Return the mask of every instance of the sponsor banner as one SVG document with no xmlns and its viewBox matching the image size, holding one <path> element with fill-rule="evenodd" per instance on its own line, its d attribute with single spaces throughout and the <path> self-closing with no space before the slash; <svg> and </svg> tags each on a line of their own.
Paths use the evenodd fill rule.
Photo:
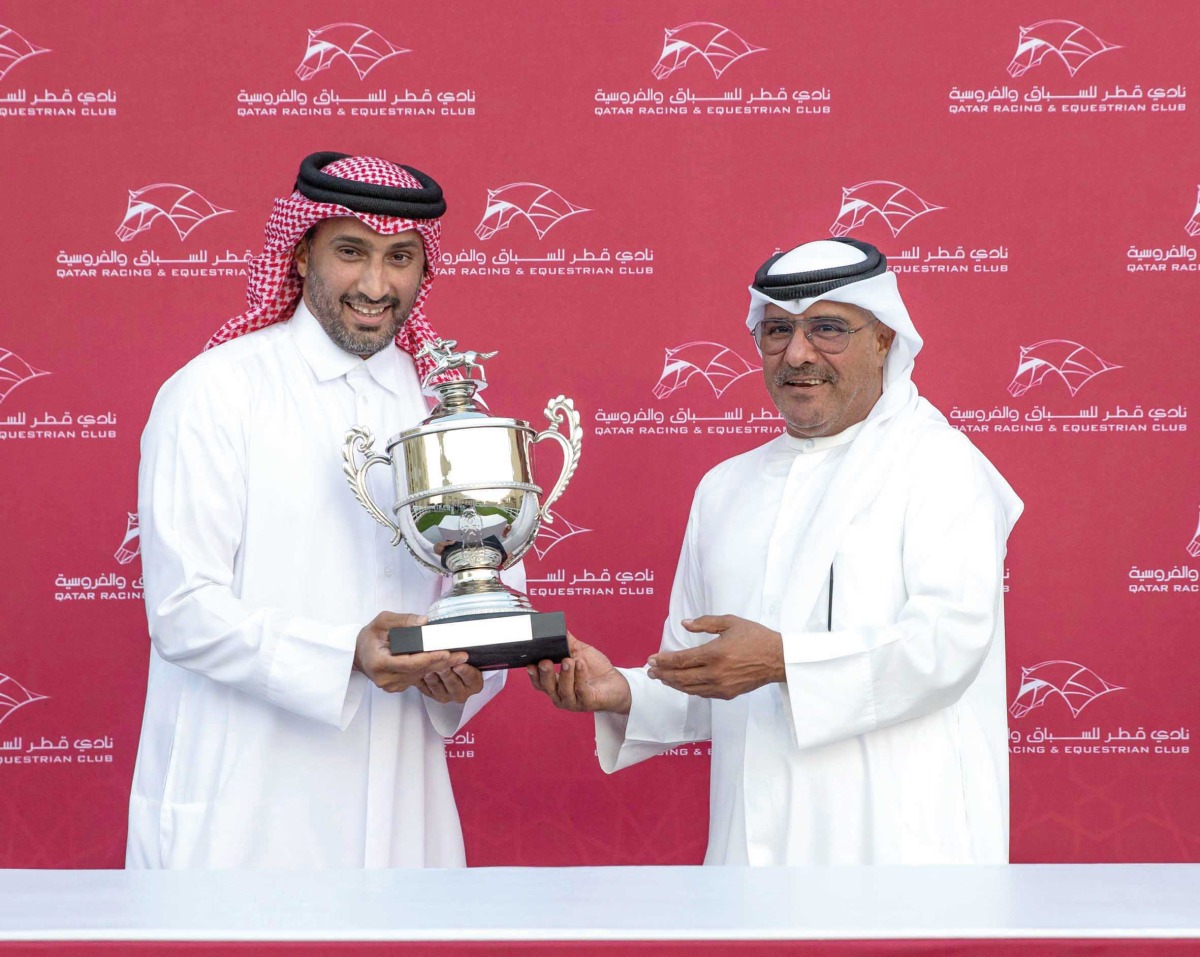
<svg viewBox="0 0 1200 957">
<path fill-rule="evenodd" d="M 770 69 L 768 83 L 734 83 L 726 74 L 738 75 L 737 65 L 754 55 L 769 54 L 768 48 L 753 42 L 733 28 L 714 21 L 693 21 L 666 28 L 658 58 L 648 69 L 652 83 L 639 76 L 604 74 L 588 108 L 598 117 L 748 117 L 828 118 L 832 111 L 832 95 L 828 86 L 818 83 L 796 81 L 792 66 Z"/>
<path fill-rule="evenodd" d="M 451 208 L 430 316 L 436 328 L 469 344 L 505 313 L 522 317 L 512 336 L 546 347 L 517 393 L 533 391 L 544 368 L 566 369 L 588 438 L 581 476 L 524 555 L 530 601 L 559 612 L 621 665 L 640 662 L 656 646 L 688 504 L 699 476 L 720 460 L 785 433 L 742 316 L 747 281 L 770 247 L 823 236 L 863 238 L 886 253 L 928 347 L 917 363 L 916 382 L 1016 487 L 1027 503 L 1003 576 L 1013 686 L 1013 754 L 1014 860 L 1178 860 L 1198 845 L 1200 767 L 1183 761 L 1200 721 L 1191 692 L 1200 664 L 1164 665 L 1161 650 L 1186 645 L 1200 590 L 1200 538 L 1192 378 L 1200 347 L 1180 331 L 1194 312 L 1187 278 L 1200 264 L 1200 175 L 1187 141 L 1189 44 L 1200 10 L 1030 8 L 1017 16 L 990 3 L 879 5 L 852 27 L 828 4 L 785 18 L 772 6 L 580 8 L 567 18 L 469 0 L 415 20 L 375 6 L 304 10 L 288 24 L 252 11 L 220 19 L 130 0 L 117 18 L 95 3 L 57 19 L 36 0 L 16 0 L 0 12 L 0 124 L 23 124 L 1 160 L 12 186 L 0 199 L 9 228 L 6 329 L 44 330 L 56 339 L 0 336 L 0 462 L 7 462 L 5 643 L 0 641 L 0 757 L 10 768 L 103 762 L 104 772 L 62 784 L 51 769 L 6 790 L 3 867 L 118 867 L 146 664 L 140 534 L 126 489 L 137 469 L 136 434 L 162 381 L 204 347 L 213 319 L 238 311 L 268 205 L 312 149 L 370 152 L 416 164 L 446 184 Z M 443 744 L 454 771 L 472 864 L 696 863 L 703 853 L 708 744 L 668 750 L 667 776 L 651 762 L 596 790 L 590 727 L 554 727 L 548 705 L 514 686 Z M 62 671 L 56 648 L 78 624 L 114 639 L 85 675 Z M 483 779 L 520 764 L 502 798 L 533 810 L 516 833 L 489 827 L 497 793 Z M 535 831 L 612 830 L 590 844 L 527 840 Z M 1129 317 L 1145 313 L 1164 345 L 1130 337 Z M 996 113 L 1056 114 L 1012 127 Z M 1053 648 L 1040 647 L 1035 621 L 1053 629 Z M 1067 435 L 1004 441 L 990 432 Z M 554 813 L 565 796 L 577 803 L 572 821 Z M 305 467 L 283 462 L 298 482 L 313 480 Z M 288 437 L 266 436 L 282 461 Z M 821 137 L 772 136 L 801 128 Z"/>
<path fill-rule="evenodd" d="M 761 382 L 761 367 L 723 343 L 704 340 L 688 342 L 666 347 L 661 374 L 649 390 L 655 402 L 635 409 L 598 408 L 592 415 L 592 434 L 597 436 L 630 437 L 679 436 L 708 439 L 714 436 L 755 435 L 766 439 L 784 432 L 784 421 L 776 409 L 760 405 L 765 396 L 761 391 L 753 393 L 753 401 L 757 408 L 734 404 L 727 392 L 747 375 Z M 737 394 L 744 401 L 746 391 L 738 389 Z"/>
<path fill-rule="evenodd" d="M 1191 273 L 1200 272 L 1200 265 L 1197 261 L 1197 248 L 1180 243 L 1173 246 L 1157 247 L 1138 247 L 1131 245 L 1126 254 L 1127 261 L 1124 265 L 1125 272 L 1137 274 L 1158 274 L 1186 272 Z"/>
<path fill-rule="evenodd" d="M 1068 758 L 1147 755 L 1170 760 L 1191 754 L 1191 729 L 1171 717 L 1149 714 L 1135 726 L 1105 720 L 1102 698 L 1129 690 L 1107 680 L 1083 664 L 1066 660 L 1049 660 L 1021 669 L 1019 688 L 1009 708 L 1013 723 L 1009 733 L 1010 754 L 1053 756 Z M 1081 722 L 1079 718 L 1086 708 L 1089 716 Z"/>
<path fill-rule="evenodd" d="M 104 440 L 117 438 L 117 417 L 115 412 L 108 410 L 87 409 L 30 411 L 26 409 L 12 410 L 13 402 L 0 416 L 0 441 L 60 439 Z M 52 373 L 34 367 L 19 355 L 0 347 L 0 406 L 4 405 L 16 388 Z"/>
<path fill-rule="evenodd" d="M 118 92 L 110 88 L 96 89 L 43 88 L 39 89 L 22 84 L 22 64 L 35 57 L 53 53 L 52 49 L 28 38 L 9 25 L 0 24 L 0 120 L 33 117 L 56 117 L 111 118 L 117 115 Z"/>
<path fill-rule="evenodd" d="M 474 731 L 463 731 L 451 736 L 443 737 L 444 748 L 447 759 L 454 759 L 459 760 L 476 758 L 476 737 Z"/>
<path fill-rule="evenodd" d="M 658 752 L 655 756 L 655 760 L 666 758 L 712 758 L 712 747 L 707 743 L 693 743 L 685 745 L 681 745 Z M 600 753 L 595 748 L 592 753 L 597 759 Z"/>
<path fill-rule="evenodd" d="M 55 602 L 103 602 L 144 601 L 143 577 L 136 569 L 127 569 L 140 554 L 140 527 L 137 514 L 130 512 L 127 516 L 124 534 L 111 557 L 120 568 L 101 571 L 95 574 L 71 575 L 60 572 L 56 574 L 53 583 L 53 594 Z"/>
<path fill-rule="evenodd" d="M 1131 566 L 1128 575 L 1128 592 L 1135 594 L 1149 594 L 1200 595 L 1200 569 L 1192 565 L 1178 564 L 1169 569 L 1161 567 L 1141 568 L 1136 565 Z"/>
<path fill-rule="evenodd" d="M 890 271 L 899 274 L 945 274 L 949 275 L 984 274 L 1007 274 L 1009 270 L 1009 251 L 1007 246 L 1002 244 L 993 247 L 975 246 L 958 244 L 951 247 L 915 245 L 898 252 L 889 252 L 882 250 L 887 258 Z"/>
<path fill-rule="evenodd" d="M 17 735 L 7 739 L 0 739 L 0 765 L 22 765 L 41 766 L 71 764 L 112 764 L 114 743 L 111 735 L 75 737 L 61 736 L 55 741 L 43 736 L 29 736 Z"/>
<path fill-rule="evenodd" d="M 746 90 L 739 86 L 715 96 L 698 95 L 684 86 L 669 93 L 649 87 L 632 91 L 626 90 L 611 91 L 597 90 L 593 110 L 595 116 L 695 116 L 714 117 L 756 115 L 782 115 L 808 117 L 829 115 L 831 95 L 829 88 L 808 89 Z"/>
<path fill-rule="evenodd" d="M 475 117 L 478 97 L 476 88 L 432 89 L 427 86 L 400 86 L 389 67 L 412 52 L 363 23 L 334 22 L 307 31 L 307 44 L 295 72 L 300 86 L 284 86 L 269 90 L 240 90 L 236 97 L 235 114 L 240 117 L 327 117 L 372 119 L 436 117 Z M 358 84 L 353 90 L 345 86 L 357 77 Z M 360 88 L 369 84 L 382 84 L 368 91 Z"/>
<path fill-rule="evenodd" d="M 526 593 L 533 599 L 572 597 L 649 597 L 655 594 L 653 569 L 647 568 L 634 570 L 587 567 L 572 568 L 569 573 L 566 567 L 561 565 L 554 569 L 542 568 L 539 573 L 542 577 L 528 577 Z"/>
<path fill-rule="evenodd" d="M 89 728 L 86 733 L 74 733 L 53 738 L 39 733 L 6 735 L 0 729 L 0 766 L 19 766 L 40 767 L 69 765 L 112 764 L 115 743 L 111 733 L 96 734 L 94 729 Z M 44 707 L 51 697 L 24 686 L 14 677 L 0 672 L 0 726 L 19 711 L 29 706 Z"/>
<path fill-rule="evenodd" d="M 532 546 L 539 561 L 545 560 L 547 555 L 556 548 L 575 536 L 588 533 L 593 530 L 575 524 L 552 509 L 547 511 L 548 519 L 540 524 Z"/>
<path fill-rule="evenodd" d="M 1102 38 L 1088 26 L 1069 19 L 1046 19 L 1019 28 L 1016 47 L 1006 71 L 1011 82 L 995 83 L 991 77 L 951 88 L 947 95 L 949 114 L 1038 114 L 1075 117 L 1096 114 L 1178 114 L 1186 111 L 1187 89 L 1181 82 L 1148 76 L 1141 82 L 1123 84 L 1104 82 L 1101 59 L 1110 63 L 1124 47 Z M 1086 73 L 1082 80 L 1075 79 L 1079 73 Z"/>
<path fill-rule="evenodd" d="M 40 694 L 25 687 L 14 678 L 0 673 L 0 725 L 21 708 L 36 702 L 46 700 L 49 696 Z"/>
<path fill-rule="evenodd" d="M 84 251 L 60 249 L 56 255 L 54 275 L 59 279 L 127 279 L 150 280 L 173 278 L 247 277 L 252 251 L 210 248 L 184 253 L 179 245 L 211 220 L 235 212 L 213 202 L 191 187 L 178 183 L 152 183 L 128 192 L 126 212 L 114 231 L 118 241 L 123 245 L 146 233 L 140 242 L 153 244 L 137 251 L 115 246 L 100 250 L 94 248 Z M 178 245 L 170 241 L 172 233 L 178 238 Z M 164 243 L 170 245 L 171 251 L 164 251 Z"/>
<path fill-rule="evenodd" d="M 1200 595 L 1200 568 L 1191 563 L 1181 563 L 1168 568 L 1153 565 L 1143 568 L 1136 564 L 1131 566 L 1127 575 L 1127 587 L 1130 594 L 1149 595 Z M 1200 523 L 1198 523 L 1195 532 L 1181 551 L 1191 559 L 1200 559 Z"/>
<path fill-rule="evenodd" d="M 830 229 L 831 236 L 841 238 L 853 233 L 856 238 L 872 238 L 861 234 L 885 225 L 893 240 L 916 219 L 948 208 L 928 201 L 909 187 L 895 180 L 866 180 L 842 189 L 839 209 Z M 1007 274 L 1009 270 L 1009 246 L 975 236 L 964 242 L 956 237 L 947 241 L 947 245 L 914 245 L 898 251 L 890 251 L 885 244 L 879 247 L 888 260 L 889 269 L 896 274 L 934 274 L 955 275 L 978 274 Z"/>
<path fill-rule="evenodd" d="M 654 271 L 655 250 L 647 246 L 632 247 L 583 227 L 569 234 L 572 244 L 549 248 L 542 244 L 548 234 L 566 220 L 593 211 L 570 200 L 556 189 L 538 182 L 518 181 L 487 189 L 481 218 L 474 232 L 481 245 L 442 251 L 442 271 L 445 275 L 476 277 L 514 276 L 534 278 L 600 276 L 652 276 Z M 586 235 L 587 245 L 577 242 L 581 231 Z"/>
<path fill-rule="evenodd" d="M 59 602 L 84 601 L 100 602 L 113 601 L 144 601 L 142 576 L 131 577 L 114 572 L 108 572 L 90 576 L 77 576 L 69 577 L 62 573 L 55 576 L 54 583 L 54 601 Z"/>
<path fill-rule="evenodd" d="M 655 594 L 655 571 L 649 568 L 633 569 L 589 566 L 585 567 L 579 560 L 580 550 L 569 546 L 556 551 L 567 542 L 593 530 L 572 523 L 561 515 L 551 511 L 552 521 L 542 523 L 532 546 L 537 558 L 536 568 L 530 568 L 525 591 L 532 600 L 580 597 L 649 597 Z M 549 557 L 554 550 L 554 558 Z"/>
<path fill-rule="evenodd" d="M 1143 246 L 1137 243 L 1130 243 L 1125 253 L 1123 267 L 1125 272 L 1137 275 L 1161 275 L 1185 273 L 1193 274 L 1200 273 L 1200 253 L 1195 246 L 1182 242 Z M 1197 201 L 1191 207 L 1191 213 L 1182 230 L 1190 238 L 1200 237 L 1200 186 L 1197 186 Z"/>
<path fill-rule="evenodd" d="M 1108 361 L 1080 342 L 1067 339 L 1047 339 L 1019 349 L 1016 371 L 1006 390 L 1016 400 L 1037 389 L 1035 395 L 1048 401 L 1025 409 L 1007 404 L 991 408 L 962 409 L 956 403 L 947 414 L 952 425 L 966 433 L 1050 433 L 1079 434 L 1104 433 L 1155 433 L 1180 435 L 1188 431 L 1189 408 L 1181 402 L 1174 405 L 1141 403 L 1064 407 L 1062 392 L 1073 398 L 1097 376 L 1119 370 L 1123 367 Z"/>
</svg>

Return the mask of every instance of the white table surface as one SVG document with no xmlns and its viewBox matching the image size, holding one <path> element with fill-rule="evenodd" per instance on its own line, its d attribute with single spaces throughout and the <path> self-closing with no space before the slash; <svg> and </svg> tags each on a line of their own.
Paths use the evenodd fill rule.
<svg viewBox="0 0 1200 957">
<path fill-rule="evenodd" d="M 596 940 L 786 940 L 1011 938 L 1200 938 L 1200 865 L 1134 865 L 1015 865 L 1006 867 L 718 868 L 684 867 L 493 868 L 488 869 L 295 872 L 251 871 L 197 872 L 0 870 L 0 941 L 59 940 L 389 940 L 393 941 Z"/>
</svg>

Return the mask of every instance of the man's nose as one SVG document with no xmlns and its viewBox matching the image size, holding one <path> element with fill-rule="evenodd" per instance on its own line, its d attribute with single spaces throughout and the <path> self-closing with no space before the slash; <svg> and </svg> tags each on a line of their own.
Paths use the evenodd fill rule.
<svg viewBox="0 0 1200 957">
<path fill-rule="evenodd" d="M 377 300 L 385 297 L 388 293 L 386 270 L 382 259 L 370 260 L 364 265 L 359 277 L 358 286 L 361 293 L 369 298 Z"/>
<path fill-rule="evenodd" d="M 785 360 L 791 367 L 798 367 L 807 362 L 816 362 L 820 360 L 822 354 L 813 347 L 804 333 L 803 327 L 797 324 L 792 338 L 785 352 Z"/>
</svg>

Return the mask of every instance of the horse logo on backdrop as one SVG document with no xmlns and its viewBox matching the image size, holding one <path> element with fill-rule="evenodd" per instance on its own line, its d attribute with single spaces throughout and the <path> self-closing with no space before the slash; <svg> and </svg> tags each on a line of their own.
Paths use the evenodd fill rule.
<svg viewBox="0 0 1200 957">
<path fill-rule="evenodd" d="M 695 341 L 665 350 L 664 367 L 653 389 L 654 398 L 663 399 L 686 386 L 694 377 L 699 376 L 707 382 L 718 397 L 738 380 L 747 375 L 761 371 L 733 350 L 718 343 L 703 341 Z"/>
<path fill-rule="evenodd" d="M 683 67 L 694 57 L 699 57 L 707 63 L 717 78 L 735 62 L 754 53 L 763 51 L 767 48 L 752 45 L 733 31 L 716 22 L 689 22 L 674 28 L 666 28 L 662 52 L 652 69 L 654 78 L 661 81 Z"/>
<path fill-rule="evenodd" d="M 540 184 L 529 182 L 516 182 L 494 189 L 488 189 L 484 215 L 475 230 L 475 235 L 481 240 L 488 240 L 496 233 L 509 227 L 514 219 L 520 217 L 528 221 L 540 240 L 553 227 L 569 216 L 590 211 L 586 208 L 574 205 L 553 189 Z"/>
<path fill-rule="evenodd" d="M 833 236 L 842 237 L 859 228 L 873 213 L 884 219 L 894 238 L 918 216 L 945 208 L 927 202 L 910 189 L 898 183 L 890 181 L 867 181 L 851 187 L 843 187 L 840 210 L 830 230 Z"/>
<path fill-rule="evenodd" d="M 13 29 L 0 24 L 0 81 L 10 71 L 23 61 L 39 54 L 51 52 L 48 48 L 42 48 L 31 43 Z"/>
<path fill-rule="evenodd" d="M 1200 557 L 1200 523 L 1198 523 L 1196 531 L 1187 546 L 1187 553 L 1192 557 Z"/>
<path fill-rule="evenodd" d="M 395 45 L 375 31 L 361 24 L 341 22 L 330 24 L 308 32 L 306 52 L 295 72 L 301 81 L 307 81 L 320 72 L 329 68 L 338 57 L 345 57 L 351 64 L 361 80 L 384 60 L 412 51 Z"/>
<path fill-rule="evenodd" d="M 565 540 L 575 535 L 592 531 L 592 530 L 575 525 L 559 514 L 552 511 L 553 524 L 542 522 L 532 545 L 539 560 L 543 559 L 553 548 Z"/>
<path fill-rule="evenodd" d="M 19 386 L 33 379 L 50 373 L 33 368 L 19 356 L 8 350 L 0 348 L 0 404 L 6 399 L 9 393 Z"/>
<path fill-rule="evenodd" d="M 1185 226 L 1185 230 L 1190 237 L 1195 237 L 1200 234 L 1200 187 L 1198 187 L 1198 196 L 1197 201 L 1190 218 Z"/>
<path fill-rule="evenodd" d="M 1018 397 L 1033 388 L 1039 386 L 1050 372 L 1061 378 L 1073 397 L 1091 379 L 1105 372 L 1123 367 L 1106 361 L 1081 344 L 1070 340 L 1052 339 L 1021 347 L 1017 370 L 1008 386 L 1008 392 L 1014 397 Z"/>
<path fill-rule="evenodd" d="M 183 185 L 168 183 L 158 183 L 129 191 L 127 210 L 121 223 L 115 231 L 121 241 L 126 242 L 147 229 L 160 217 L 165 217 L 175 229 L 181 240 L 202 223 L 221 215 L 234 212 L 232 210 L 216 206 L 199 193 Z"/>
<path fill-rule="evenodd" d="M 1016 79 L 1039 65 L 1047 55 L 1053 54 L 1061 60 L 1072 77 L 1091 59 L 1101 54 L 1122 47 L 1104 41 L 1088 28 L 1074 21 L 1058 19 L 1038 21 L 1028 27 L 1020 27 L 1017 48 L 1007 68 L 1008 74 Z"/>
<path fill-rule="evenodd" d="M 140 532 L 139 519 L 137 513 L 127 513 L 127 526 L 124 537 L 114 554 L 114 559 L 121 565 L 129 564 L 140 552 Z"/>
<path fill-rule="evenodd" d="M 1060 660 L 1044 661 L 1029 668 L 1023 667 L 1020 687 L 1009 709 L 1010 714 L 1015 718 L 1023 718 L 1031 711 L 1044 705 L 1051 695 L 1058 695 L 1067 705 L 1075 718 L 1089 704 L 1104 694 L 1125 689 L 1104 680 L 1091 670 L 1075 662 Z"/>
<path fill-rule="evenodd" d="M 15 679 L 0 673 L 0 724 L 21 707 L 40 700 L 46 700 L 48 696 L 38 694 L 30 691 L 21 685 Z"/>
</svg>

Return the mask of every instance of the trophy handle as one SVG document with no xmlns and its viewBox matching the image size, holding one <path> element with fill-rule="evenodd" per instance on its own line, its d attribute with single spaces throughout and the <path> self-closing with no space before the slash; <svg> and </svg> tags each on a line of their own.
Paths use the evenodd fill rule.
<svg viewBox="0 0 1200 957">
<path fill-rule="evenodd" d="M 575 409 L 572 400 L 561 395 L 549 401 L 544 413 L 552 427 L 539 433 L 532 440 L 533 445 L 547 438 L 555 439 L 563 448 L 564 460 L 562 471 L 558 480 L 542 504 L 539 513 L 542 521 L 552 525 L 553 519 L 550 514 L 550 507 L 561 495 L 576 470 L 581 452 L 582 429 L 580 415 Z M 568 427 L 568 435 L 564 436 L 558 429 L 565 416 Z"/>
<path fill-rule="evenodd" d="M 354 427 L 346 433 L 342 454 L 343 460 L 343 471 L 357 500 L 377 522 L 393 531 L 392 546 L 399 544 L 402 539 L 401 529 L 386 517 L 374 502 L 367 488 L 365 479 L 367 471 L 374 465 L 382 463 L 391 464 L 391 457 L 372 452 L 373 438 L 371 431 L 361 427 Z M 356 452 L 366 456 L 361 465 L 356 464 Z"/>
</svg>

